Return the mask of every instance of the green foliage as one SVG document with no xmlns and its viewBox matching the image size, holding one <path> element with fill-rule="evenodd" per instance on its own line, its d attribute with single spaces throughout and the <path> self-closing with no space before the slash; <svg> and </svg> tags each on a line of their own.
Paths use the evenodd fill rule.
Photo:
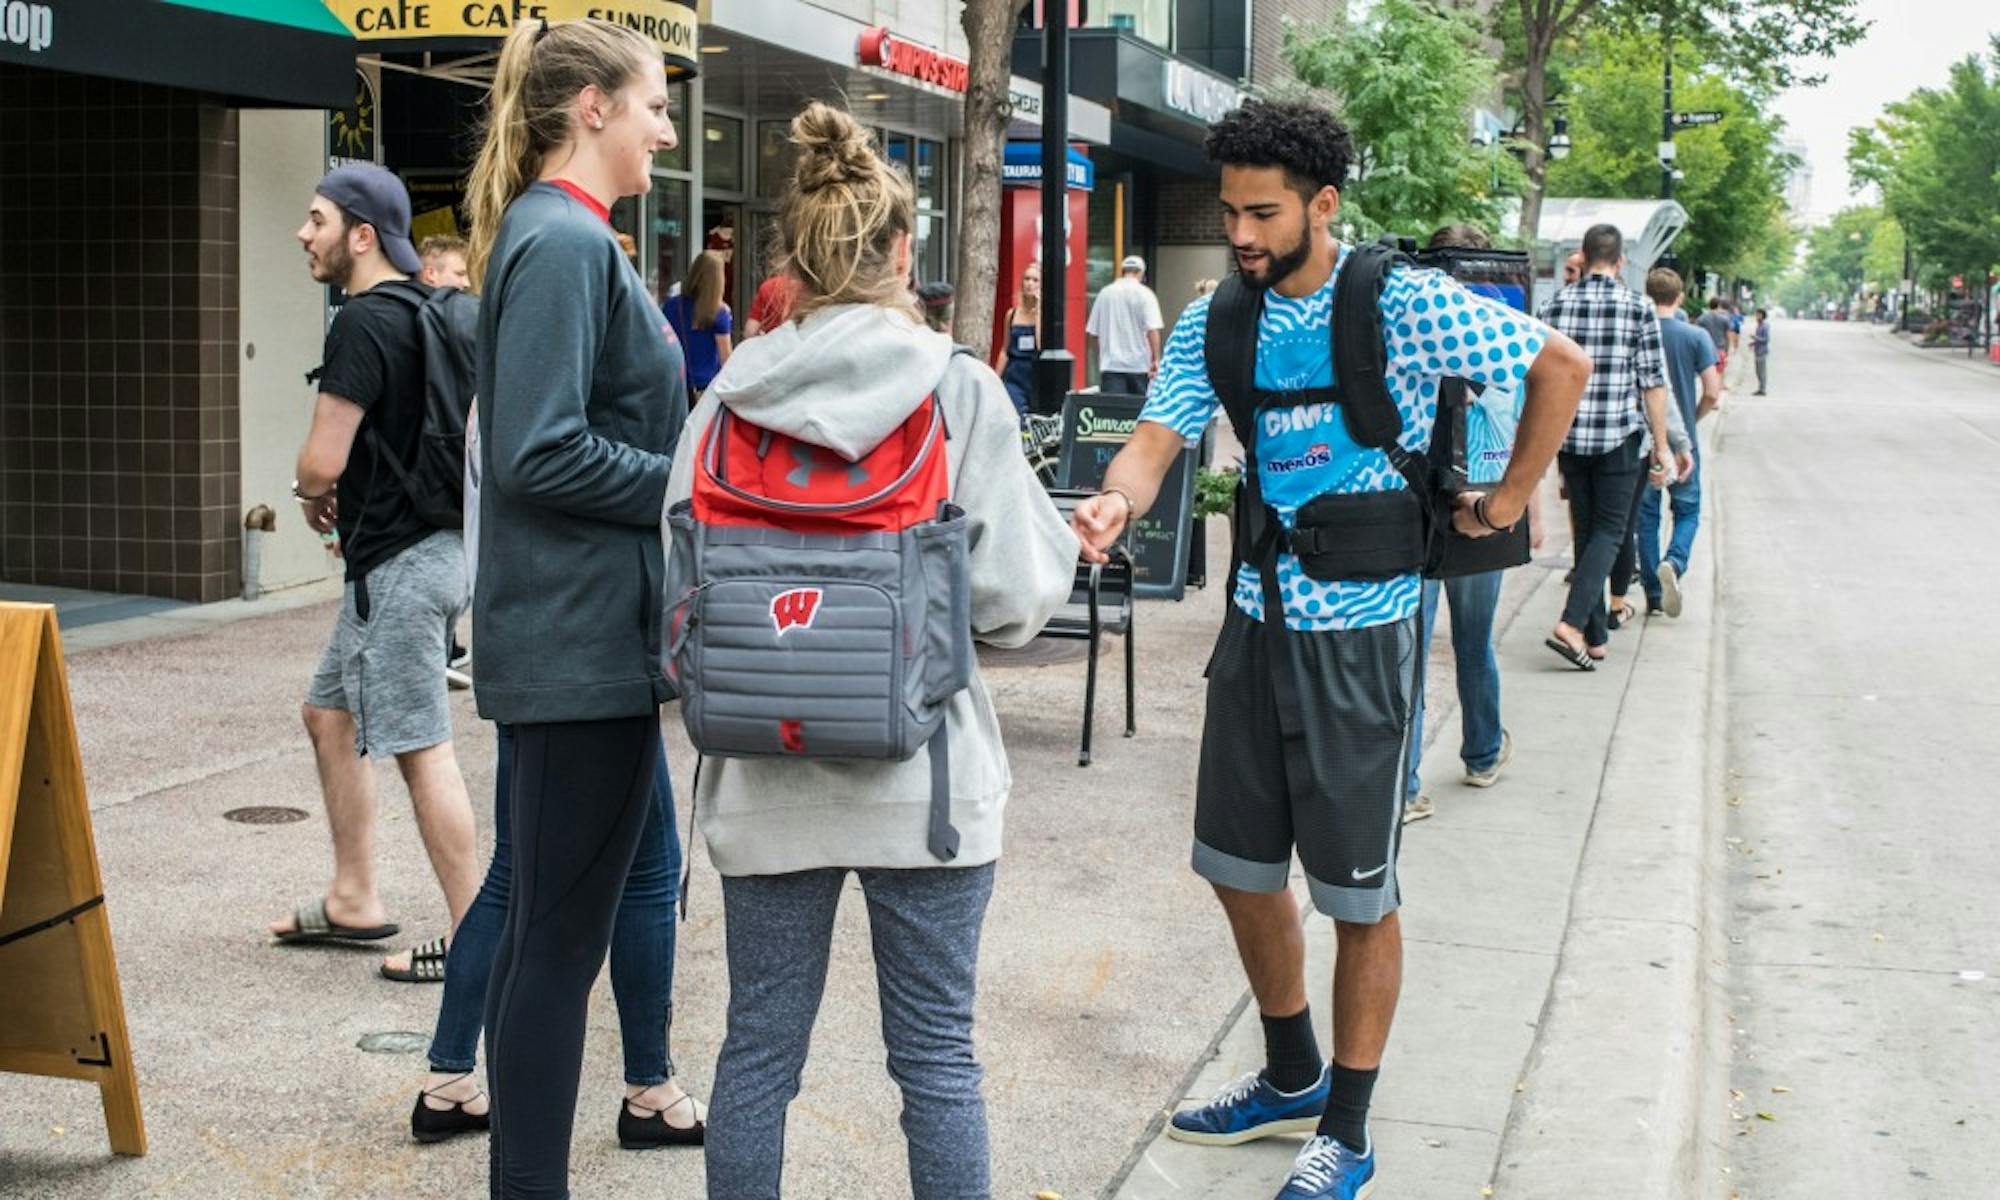
<svg viewBox="0 0 2000 1200">
<path fill-rule="evenodd" d="M 1225 514 L 1232 510 L 1240 473 L 1236 468 L 1199 467 L 1195 479 L 1193 517 L 1202 518 Z"/>
<path fill-rule="evenodd" d="M 1813 86 L 1823 81 L 1823 75 L 1800 74 L 1797 65 L 1804 60 L 1831 57 L 1843 48 L 1859 42 L 1870 24 L 1858 17 L 1859 0 L 1607 0 L 1599 6 L 1596 25 L 1614 33 L 1650 41 L 1656 48 L 1667 35 L 1742 88 L 1765 95 L 1794 86 Z"/>
<path fill-rule="evenodd" d="M 1916 257 L 1950 272 L 1982 274 L 2000 263 L 2000 37 L 1993 38 L 1987 61 L 1972 55 L 1953 66 L 1944 89 L 1921 89 L 1893 104 L 1873 126 L 1852 130 L 1848 157 L 1851 173 L 1857 183 L 1872 183 L 1880 189 L 1885 207 L 1907 234 Z"/>
<path fill-rule="evenodd" d="M 1356 175 L 1342 192 L 1341 220 L 1357 225 L 1365 236 L 1386 230 L 1420 237 L 1448 222 L 1463 220 L 1495 231 L 1507 198 L 1520 192 L 1526 180 L 1512 154 L 1472 144 L 1470 112 L 1499 69 L 1480 46 L 1478 31 L 1466 14 L 1454 8 L 1435 10 L 1410 0 L 1379 0 L 1361 23 L 1343 30 L 1288 30 L 1284 53 L 1303 83 L 1336 95 L 1357 149 Z"/>
<path fill-rule="evenodd" d="M 1676 109 L 1722 111 L 1721 123 L 1681 130 L 1676 137 L 1677 165 L 1685 177 L 1675 185 L 1675 199 L 1689 211 L 1689 223 L 1672 248 L 1682 262 L 1726 275 L 1770 277 L 1784 262 L 1791 239 L 1784 212 L 1783 183 L 1792 161 L 1778 148 L 1782 126 L 1757 97 L 1700 61 L 1691 43 L 1677 49 Z M 1575 61 L 1566 69 L 1572 154 L 1548 167 L 1547 187 L 1551 195 L 1644 198 L 1660 195 L 1661 169 L 1656 156 L 1661 116 L 1661 58 L 1657 44 L 1643 37 L 1601 30 L 1582 41 Z"/>
</svg>

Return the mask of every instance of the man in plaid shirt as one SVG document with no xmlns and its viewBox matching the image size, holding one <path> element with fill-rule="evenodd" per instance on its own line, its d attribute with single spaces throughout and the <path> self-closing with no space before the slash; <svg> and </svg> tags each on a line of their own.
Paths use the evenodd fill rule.
<svg viewBox="0 0 2000 1200">
<path fill-rule="evenodd" d="M 1675 473 L 1666 430 L 1666 380 L 1660 330 L 1653 306 L 1619 280 L 1625 262 L 1619 229 L 1600 223 L 1587 231 L 1583 240 L 1584 276 L 1559 292 L 1548 308 L 1547 322 L 1576 341 L 1593 361 L 1594 369 L 1558 460 L 1578 541 L 1571 587 L 1562 616 L 1546 645 L 1580 669 L 1591 671 L 1604 656 L 1608 633 L 1604 590 L 1621 541 L 1630 536 L 1630 518 L 1643 485 L 1671 480 Z M 1649 426 L 1652 431 L 1652 462 L 1641 469 L 1641 434 Z"/>
</svg>

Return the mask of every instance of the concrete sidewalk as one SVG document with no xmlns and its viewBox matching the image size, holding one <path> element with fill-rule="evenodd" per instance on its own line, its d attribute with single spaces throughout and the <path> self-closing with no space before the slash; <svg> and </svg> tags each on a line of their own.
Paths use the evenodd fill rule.
<svg viewBox="0 0 2000 1200">
<path fill-rule="evenodd" d="M 70 640 L 72 687 L 153 1153 L 139 1160 L 108 1156 L 94 1090 L 73 1084 L 0 1075 L 0 1197 L 460 1197 L 484 1192 L 484 1140 L 417 1148 L 406 1125 L 439 992 L 377 979 L 374 952 L 272 947 L 262 927 L 325 882 L 327 835 L 297 706 L 333 615 L 301 595 L 239 622 L 225 605 L 135 641 L 94 626 L 91 651 Z M 1255 1197 L 1275 1192 L 1289 1149 L 1256 1146 L 1208 1161 L 1141 1155 L 1168 1109 L 1254 1059 L 1255 1028 L 1227 1021 L 1242 992 L 1241 972 L 1211 893 L 1186 867 L 1206 662 L 1225 592 L 1214 584 L 1179 604 L 1144 604 L 1139 621 L 1139 737 L 1117 737 L 1123 656 L 1111 648 L 1103 660 L 1096 766 L 1074 766 L 1084 667 L 1071 643 L 1042 664 L 987 667 L 1015 772 L 1006 846 L 983 945 L 978 1040 L 987 1075 L 996 1196 L 1169 1195 L 1162 1180 L 1209 1181 L 1178 1193 Z M 1404 869 L 1410 943 L 1405 1005 L 1379 1098 L 1386 1197 L 1473 1196 L 1513 1147 L 1532 1147 L 1534 1126 L 1509 1126 L 1526 1063 L 1565 1060 L 1535 1028 L 1550 1004 L 1550 976 L 1577 960 L 1571 899 L 1633 662 L 1701 636 L 1693 620 L 1619 635 L 1611 669 L 1589 676 L 1564 669 L 1538 642 L 1557 605 L 1561 558 L 1514 572 L 1503 600 L 1503 668 L 1517 756 L 1506 783 L 1486 794 L 1458 788 L 1449 640 L 1442 630 L 1432 650 L 1431 772 L 1440 815 L 1411 829 Z M 840 912 L 832 972 L 788 1138 L 787 1196 L 852 1198 L 909 1195 L 895 1091 L 884 1072 L 864 909 L 855 895 Z M 621 1153 L 611 1135 L 619 1078 L 618 1026 L 607 986 L 593 995 L 573 1162 L 579 1196 L 700 1195 L 700 1155 Z M 688 1087 L 707 1094 L 726 1000 L 717 881 L 698 848 L 689 921 L 680 926 L 673 1051 Z M 383 767 L 377 857 L 384 900 L 408 943 L 442 931 L 443 914 L 400 782 Z M 456 693 L 457 746 L 486 844 L 491 814 L 492 734 Z M 306 819 L 274 827 L 228 823 L 221 815 L 248 804 L 298 807 Z M 1665 988 L 1668 978 L 1641 963 L 1638 978 L 1606 981 L 1610 999 Z M 674 779 L 687 780 L 693 759 L 670 712 L 667 722 Z M 1209 561 L 1226 562 L 1221 523 L 1213 522 Z M 362 1042 L 382 1033 L 414 1035 L 365 1053 Z M 1662 748 L 1699 762 L 1695 736 Z M 1314 995 L 1325 996 L 1326 962 L 1314 959 Z"/>
<path fill-rule="evenodd" d="M 1564 667 L 1542 643 L 1563 603 L 1565 559 L 1543 559 L 1508 576 L 1497 633 L 1505 723 L 1514 738 L 1515 758 L 1498 785 L 1486 792 L 1462 787 L 1455 713 L 1433 734 L 1422 771 L 1438 815 L 1407 827 L 1399 870 L 1405 896 L 1405 987 L 1371 1114 L 1380 1172 L 1375 1200 L 1492 1196 L 1535 1198 L 1618 1195 L 1675 1200 L 1691 1194 L 1709 1076 L 1704 1048 L 1713 953 L 1705 938 L 1711 771 L 1720 769 L 1709 698 L 1717 596 L 1713 533 L 1718 507 L 1710 492 L 1681 620 L 1656 617 L 1613 636 L 1609 661 L 1589 675 Z M 1121 1200 L 1275 1195 L 1303 1139 L 1286 1137 L 1220 1150 L 1172 1141 L 1159 1132 L 1173 1109 L 1206 1099 L 1233 1078 L 1263 1066 L 1262 1026 L 1245 991 L 1205 1057 L 1166 1101 L 1111 1194 Z M 1308 988 L 1323 1048 L 1330 1048 L 1332 923 L 1314 913 L 1307 918 Z M 1453 695 L 1449 676 L 1430 685 L 1433 708 Z"/>
</svg>

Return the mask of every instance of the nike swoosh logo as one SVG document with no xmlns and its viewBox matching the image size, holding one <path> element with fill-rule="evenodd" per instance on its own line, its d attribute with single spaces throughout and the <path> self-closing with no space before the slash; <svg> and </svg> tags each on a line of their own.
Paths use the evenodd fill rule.
<svg viewBox="0 0 2000 1200">
<path fill-rule="evenodd" d="M 1351 870 L 1351 878 L 1356 881 L 1364 881 L 1380 874 L 1387 870 L 1388 864 L 1384 864 L 1366 872 L 1355 869 Z"/>
</svg>

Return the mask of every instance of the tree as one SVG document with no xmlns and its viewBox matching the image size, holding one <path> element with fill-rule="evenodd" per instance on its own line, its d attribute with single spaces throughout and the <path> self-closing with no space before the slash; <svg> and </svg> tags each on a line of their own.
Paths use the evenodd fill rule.
<svg viewBox="0 0 2000 1200">
<path fill-rule="evenodd" d="M 1383 230 L 1418 236 L 1448 221 L 1470 221 L 1494 230 L 1507 196 L 1518 191 L 1522 175 L 1511 155 L 1479 148 L 1470 141 L 1471 112 L 1476 98 L 1489 89 L 1498 64 L 1480 48 L 1478 30 L 1460 10 L 1427 8 L 1413 0 L 1379 0 L 1359 24 L 1342 30 L 1287 30 L 1284 52 L 1302 84 L 1336 95 L 1357 150 L 1354 171 L 1342 192 L 1342 218 L 1371 234 Z"/>
<path fill-rule="evenodd" d="M 1782 126 L 1757 96 L 1702 63 L 1693 44 L 1684 42 L 1676 56 L 1688 66 L 1676 89 L 1690 107 L 1723 113 L 1720 123 L 1684 130 L 1677 139 L 1677 164 L 1684 174 L 1674 197 L 1688 212 L 1690 221 L 1672 248 L 1694 277 L 1701 270 L 1754 277 L 1783 263 L 1794 237 L 1784 217 L 1783 182 L 1793 160 L 1780 149 Z M 1548 166 L 1548 186 L 1566 195 L 1642 198 L 1658 195 L 1660 169 L 1655 153 L 1660 118 L 1659 57 L 1649 39 L 1603 28 L 1586 38 L 1564 76 L 1571 100 L 1572 155 Z"/>
<path fill-rule="evenodd" d="M 964 107 L 963 166 L 960 225 L 956 256 L 953 337 L 985 358 L 990 355 L 1001 213 L 1001 172 L 1007 128 L 1013 112 L 1008 90 L 1011 73 L 1011 43 L 1024 0 L 965 0 L 961 19 L 968 41 L 968 88 Z"/>
<path fill-rule="evenodd" d="M 1989 52 L 1990 64 L 1973 55 L 1952 66 L 1946 88 L 1920 90 L 1890 106 L 1874 126 L 1854 130 L 1850 136 L 1849 165 L 1856 183 L 1877 185 L 1886 209 L 1907 234 L 1913 254 L 1952 273 L 1984 274 L 2000 262 L 2000 37 L 1994 37 Z"/>
<path fill-rule="evenodd" d="M 1599 23 L 1624 32 L 1650 31 L 1657 49 L 1686 43 L 1740 84 L 1766 94 L 1788 86 L 1817 84 L 1822 77 L 1799 74 L 1793 64 L 1800 59 L 1828 55 L 1859 40 L 1868 25 L 1855 17 L 1856 0 L 1628 0 L 1519 0 L 1507 11 L 1503 39 L 1511 47 L 1510 63 L 1518 62 L 1517 92 L 1526 142 L 1528 187 L 1522 208 L 1520 231 L 1523 240 L 1532 240 L 1538 231 L 1545 180 L 1550 71 L 1558 46 Z M 1658 107 L 1648 146 L 1659 140 Z M 1664 53 L 1654 63 L 1664 66 Z"/>
</svg>

